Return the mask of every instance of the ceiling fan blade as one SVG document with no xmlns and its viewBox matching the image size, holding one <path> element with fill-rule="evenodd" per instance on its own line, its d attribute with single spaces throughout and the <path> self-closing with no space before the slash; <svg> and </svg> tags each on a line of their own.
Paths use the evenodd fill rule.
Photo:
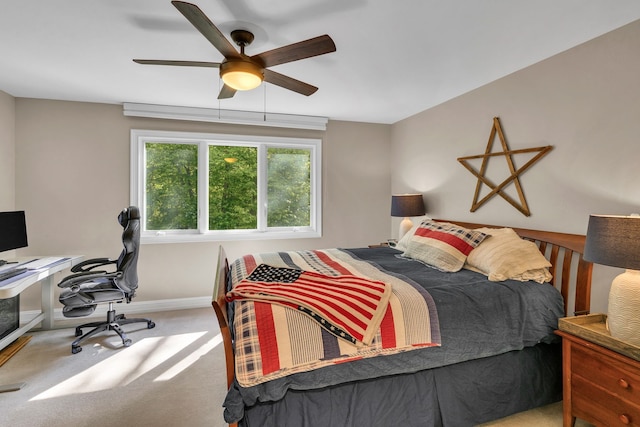
<svg viewBox="0 0 640 427">
<path fill-rule="evenodd" d="M 159 65 L 182 66 L 207 67 L 215 68 L 219 68 L 220 64 L 215 62 L 193 61 L 169 60 L 151 60 L 133 59 L 133 61 L 139 64 L 150 65 Z"/>
<path fill-rule="evenodd" d="M 271 50 L 252 56 L 251 59 L 259 61 L 264 64 L 264 67 L 268 67 L 320 55 L 336 51 L 336 46 L 332 39 L 327 34 L 310 39 Z"/>
<path fill-rule="evenodd" d="M 208 39 L 225 58 L 239 58 L 240 54 L 222 33 L 209 19 L 199 7 L 190 3 L 179 1 L 172 1 L 172 3 L 191 23 L 197 29 Z"/>
<path fill-rule="evenodd" d="M 218 99 L 226 99 L 231 98 L 235 95 L 236 91 L 236 90 L 225 84 L 224 84 L 219 94 Z"/>
<path fill-rule="evenodd" d="M 318 88 L 309 84 L 303 82 L 284 75 L 265 68 L 264 73 L 264 81 L 307 96 L 311 95 L 316 92 Z"/>
</svg>

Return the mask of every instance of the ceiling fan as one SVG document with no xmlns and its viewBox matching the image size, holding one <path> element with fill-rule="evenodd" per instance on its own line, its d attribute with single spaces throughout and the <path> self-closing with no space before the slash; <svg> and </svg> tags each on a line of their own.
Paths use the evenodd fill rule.
<svg viewBox="0 0 640 427">
<path fill-rule="evenodd" d="M 224 84 L 217 99 L 231 98 L 239 90 L 249 90 L 258 86 L 264 81 L 307 96 L 316 92 L 319 88 L 268 69 L 269 67 L 299 60 L 336 51 L 336 47 L 330 36 L 324 35 L 278 48 L 251 56 L 245 55 L 245 48 L 254 40 L 254 35 L 250 31 L 239 29 L 231 32 L 231 38 L 241 48 L 239 53 L 222 33 L 208 18 L 200 8 L 193 4 L 180 1 L 170 2 L 189 20 L 225 58 L 222 62 L 185 61 L 173 60 L 152 60 L 134 59 L 133 61 L 140 64 L 157 65 L 186 66 L 219 68 L 220 75 Z"/>
</svg>

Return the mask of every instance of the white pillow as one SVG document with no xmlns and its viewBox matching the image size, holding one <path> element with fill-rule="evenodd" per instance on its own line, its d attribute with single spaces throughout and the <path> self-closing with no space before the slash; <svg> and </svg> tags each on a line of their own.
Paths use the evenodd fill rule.
<svg viewBox="0 0 640 427">
<path fill-rule="evenodd" d="M 531 280 L 542 283 L 551 281 L 552 276 L 548 270 L 551 264 L 542 254 L 535 243 L 521 239 L 513 229 L 507 228 L 496 229 L 483 227 L 475 230 L 490 235 L 483 242 L 470 252 L 466 260 L 465 268 L 480 272 L 488 276 L 489 281 L 502 281 L 510 279 L 521 281 L 527 281 Z"/>
</svg>

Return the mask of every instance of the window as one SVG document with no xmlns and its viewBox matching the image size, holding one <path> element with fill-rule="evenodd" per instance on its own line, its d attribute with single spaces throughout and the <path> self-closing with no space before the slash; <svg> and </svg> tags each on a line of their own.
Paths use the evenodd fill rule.
<svg viewBox="0 0 640 427">
<path fill-rule="evenodd" d="M 189 241 L 321 237 L 321 140 L 314 139 L 281 138 L 131 130 L 131 202 L 140 208 L 142 216 L 142 242 L 184 242 Z"/>
</svg>

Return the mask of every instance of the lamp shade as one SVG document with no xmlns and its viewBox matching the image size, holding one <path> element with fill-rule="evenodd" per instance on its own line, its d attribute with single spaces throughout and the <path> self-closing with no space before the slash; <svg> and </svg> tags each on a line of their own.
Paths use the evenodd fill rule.
<svg viewBox="0 0 640 427">
<path fill-rule="evenodd" d="M 640 216 L 590 215 L 587 232 L 584 255 L 585 260 L 600 264 L 634 270 L 640 270 Z"/>
<path fill-rule="evenodd" d="M 420 216 L 425 214 L 425 207 L 422 194 L 403 194 L 401 195 L 392 195 L 391 212 L 391 216 L 398 217 L 405 217 Z"/>
</svg>

